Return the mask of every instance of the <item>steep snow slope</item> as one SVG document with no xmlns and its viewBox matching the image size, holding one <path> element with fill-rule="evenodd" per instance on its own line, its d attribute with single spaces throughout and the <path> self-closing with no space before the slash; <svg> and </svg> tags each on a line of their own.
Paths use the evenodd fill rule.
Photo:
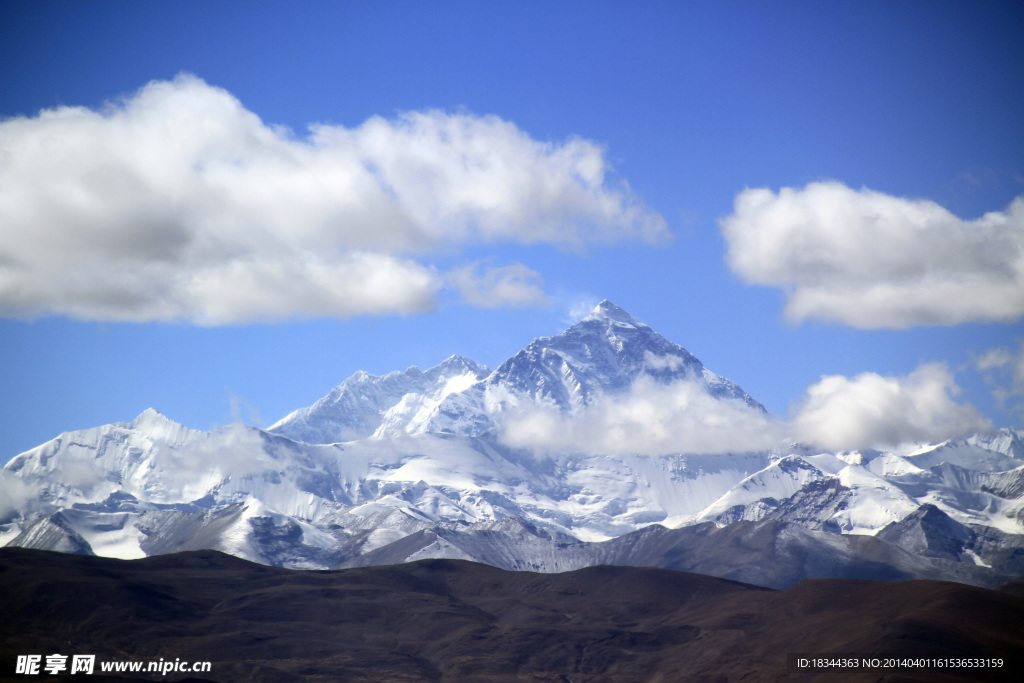
<svg viewBox="0 0 1024 683">
<path fill-rule="evenodd" d="M 669 341 L 610 302 L 604 301 L 593 310 L 590 315 L 558 336 L 538 339 L 506 361 L 482 383 L 486 387 L 501 387 L 512 394 L 554 404 L 570 412 L 591 403 L 598 393 L 624 391 L 639 375 L 647 375 L 665 382 L 682 379 L 700 381 L 715 398 L 740 400 L 763 411 L 763 407 L 737 385 L 707 370 L 697 358 L 680 346 Z"/>
<path fill-rule="evenodd" d="M 432 417 L 440 403 L 451 394 L 461 392 L 487 375 L 489 369 L 461 356 L 452 356 L 440 364 L 424 372 L 414 366 L 403 372 L 393 372 L 380 377 L 361 371 L 344 381 L 311 406 L 294 411 L 271 426 L 268 430 L 297 441 L 325 444 L 366 438 L 380 431 L 382 435 L 409 432 L 426 431 L 418 428 Z"/>
</svg>

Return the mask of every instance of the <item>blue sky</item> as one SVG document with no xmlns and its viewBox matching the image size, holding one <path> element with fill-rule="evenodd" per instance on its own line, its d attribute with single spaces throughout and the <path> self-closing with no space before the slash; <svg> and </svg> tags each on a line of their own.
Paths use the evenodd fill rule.
<svg viewBox="0 0 1024 683">
<path fill-rule="evenodd" d="M 1024 196 L 1023 8 L 1013 2 L 298 2 L 13 2 L 0 6 L 0 195 L 0 462 L 68 430 L 130 419 L 150 406 L 191 427 L 206 429 L 238 420 L 263 425 L 314 401 L 359 368 L 375 373 L 435 364 L 456 352 L 493 367 L 538 336 L 559 333 L 581 308 L 610 298 L 784 417 L 825 374 L 855 379 L 871 372 L 904 386 L 918 369 L 943 364 L 938 391 L 997 426 L 1020 425 L 1024 382 L 1024 228 L 1017 198 Z M 360 297 L 356 281 L 380 275 L 393 298 Z M 458 165 L 466 149 L 497 164 L 480 178 Z M 358 177 L 346 186 L 330 184 L 350 171 L 352 149 L 364 150 Z M 420 174 L 454 179 L 423 195 Z M 257 281 L 272 284 L 239 302 L 238 286 Z"/>
</svg>

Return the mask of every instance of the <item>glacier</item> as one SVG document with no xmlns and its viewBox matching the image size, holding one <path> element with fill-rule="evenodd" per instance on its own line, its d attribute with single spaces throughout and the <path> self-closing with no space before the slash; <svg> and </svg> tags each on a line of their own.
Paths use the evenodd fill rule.
<svg viewBox="0 0 1024 683">
<path fill-rule="evenodd" d="M 1024 573 L 1024 431 L 1013 429 L 891 451 L 825 452 L 784 440 L 772 448 L 710 453 L 593 452 L 576 448 L 534 449 L 506 437 L 503 427 L 519 410 L 539 408 L 570 419 L 637 386 L 667 386 L 684 381 L 708 400 L 770 418 L 764 408 L 735 383 L 710 371 L 693 355 L 607 301 L 560 335 L 538 338 L 493 370 L 458 355 L 424 371 L 415 367 L 381 376 L 357 372 L 310 406 L 294 411 L 266 429 L 235 424 L 211 431 L 192 430 L 150 408 L 132 421 L 67 433 L 15 457 L 2 469 L 0 484 L 19 493 L 20 505 L 0 507 L 0 544 L 126 558 L 210 548 L 266 564 L 318 569 L 439 557 L 470 559 L 512 568 L 558 571 L 603 562 L 641 563 L 686 567 L 678 550 L 715 537 L 708 529 L 740 528 L 773 538 L 773 553 L 815 547 L 851 567 L 857 552 L 889 557 L 909 576 L 949 577 L 981 583 Z M 690 536 L 662 536 L 665 529 Z"/>
</svg>

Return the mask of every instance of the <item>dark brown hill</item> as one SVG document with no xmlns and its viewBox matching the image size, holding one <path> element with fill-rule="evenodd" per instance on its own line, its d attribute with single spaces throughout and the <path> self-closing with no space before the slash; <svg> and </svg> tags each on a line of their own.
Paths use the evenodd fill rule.
<svg viewBox="0 0 1024 683">
<path fill-rule="evenodd" d="M 61 680 L 60 676 L 14 674 L 17 654 L 96 654 L 97 674 L 68 676 L 67 680 L 104 680 L 98 669 L 101 661 L 210 660 L 213 668 L 192 681 L 811 681 L 882 681 L 1018 680 L 1024 669 L 1024 599 L 1019 588 L 997 591 L 938 581 L 882 582 L 840 579 L 806 581 L 782 592 L 717 578 L 662 569 L 599 566 L 560 574 L 512 572 L 463 561 L 441 560 L 323 572 L 302 572 L 258 565 L 208 550 L 129 561 L 8 548 L 0 550 L 0 678 L 6 681 Z M 876 671 L 868 674 L 787 673 L 787 653 L 856 653 L 873 656 L 1003 658 L 1002 669 Z M 184 680 L 187 674 L 151 675 L 136 680 Z"/>
</svg>

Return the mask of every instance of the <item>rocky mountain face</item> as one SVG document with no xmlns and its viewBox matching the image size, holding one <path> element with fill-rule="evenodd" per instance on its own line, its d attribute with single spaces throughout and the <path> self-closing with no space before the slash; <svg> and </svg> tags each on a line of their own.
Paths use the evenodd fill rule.
<svg viewBox="0 0 1024 683">
<path fill-rule="evenodd" d="M 613 455 L 569 449 L 540 452 L 508 443 L 502 422 L 519 410 L 536 407 L 570 417 L 640 386 L 660 387 L 685 382 L 706 400 L 763 415 L 765 409 L 733 382 L 710 372 L 697 358 L 607 301 L 558 336 L 537 339 L 493 371 L 457 355 L 426 371 L 415 368 L 378 377 L 358 372 L 308 408 L 297 410 L 266 430 L 236 425 L 209 432 L 189 429 L 150 409 L 133 421 L 64 434 L 13 459 L 3 470 L 5 488 L 19 497 L 0 514 L 0 544 L 127 559 L 210 548 L 266 564 L 297 568 L 327 568 L 442 558 L 469 559 L 504 568 L 561 571 L 599 564 L 673 567 L 782 588 L 806 577 L 943 578 L 989 586 L 1024 571 L 1024 432 L 1012 429 L 904 451 L 819 452 L 794 443 L 754 452 Z"/>
</svg>

